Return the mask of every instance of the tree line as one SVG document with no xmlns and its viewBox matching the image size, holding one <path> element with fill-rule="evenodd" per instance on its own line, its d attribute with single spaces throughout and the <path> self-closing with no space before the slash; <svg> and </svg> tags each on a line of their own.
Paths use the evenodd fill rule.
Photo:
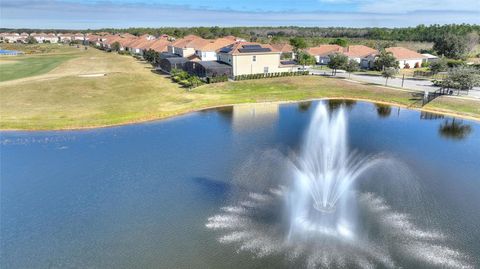
<svg viewBox="0 0 480 269">
<path fill-rule="evenodd" d="M 273 37 L 300 37 L 309 38 L 313 37 L 334 38 L 360 38 L 381 40 L 433 42 L 440 36 L 451 34 L 463 36 L 473 32 L 480 32 L 480 25 L 476 24 L 449 24 L 443 25 L 435 24 L 426 26 L 422 24 L 415 27 L 391 28 L 377 28 L 379 27 L 365 28 L 333 27 L 302 27 L 294 26 L 272 27 L 220 27 L 216 26 L 212 27 L 161 27 L 157 28 L 147 27 L 126 28 L 122 29 L 118 28 L 106 28 L 93 30 L 89 29 L 81 30 L 82 33 L 93 32 L 109 32 L 114 33 L 127 32 L 136 35 L 149 34 L 156 35 L 165 34 L 177 37 L 182 37 L 189 34 L 193 34 L 198 35 L 204 38 L 216 38 L 231 35 L 249 39 Z M 15 31 L 28 33 L 45 31 L 58 33 L 65 32 L 79 32 L 74 30 L 38 29 L 8 29 L 2 28 L 0 31 L 7 32 Z"/>
</svg>

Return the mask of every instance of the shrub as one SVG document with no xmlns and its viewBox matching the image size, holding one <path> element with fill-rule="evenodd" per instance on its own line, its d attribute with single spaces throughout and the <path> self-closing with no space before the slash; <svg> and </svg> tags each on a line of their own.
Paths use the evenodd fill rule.
<svg viewBox="0 0 480 269">
<path fill-rule="evenodd" d="M 419 68 L 420 67 L 420 63 L 418 62 L 416 62 L 414 66 L 414 68 Z"/>
<path fill-rule="evenodd" d="M 421 67 L 424 68 L 431 66 L 430 65 L 430 63 L 428 62 L 422 62 Z"/>
<path fill-rule="evenodd" d="M 404 69 L 409 69 L 410 67 L 410 66 L 407 62 L 404 66 Z"/>
<path fill-rule="evenodd" d="M 452 68 L 461 66 L 465 65 L 465 62 L 462 60 L 448 59 L 447 62 L 448 67 Z"/>
</svg>

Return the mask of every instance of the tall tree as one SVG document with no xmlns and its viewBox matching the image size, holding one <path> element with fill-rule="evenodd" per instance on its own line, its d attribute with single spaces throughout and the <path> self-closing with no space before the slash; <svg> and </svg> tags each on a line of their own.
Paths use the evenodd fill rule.
<svg viewBox="0 0 480 269">
<path fill-rule="evenodd" d="M 442 57 L 443 58 L 438 59 L 438 60 L 431 63 L 430 64 L 429 68 L 434 74 L 438 74 L 436 73 L 447 71 L 448 67 L 448 64 L 446 59 Z"/>
<path fill-rule="evenodd" d="M 387 86 L 389 77 L 390 78 L 392 78 L 398 73 L 398 69 L 391 67 L 387 67 L 389 68 L 385 68 L 382 72 L 382 76 L 385 78 L 386 78 L 385 86 Z"/>
<path fill-rule="evenodd" d="M 335 44 L 343 47 L 347 47 L 348 43 L 348 41 L 344 39 L 340 38 L 338 38 L 330 42 L 330 44 Z"/>
<path fill-rule="evenodd" d="M 339 53 L 334 53 L 336 54 L 329 55 L 330 60 L 328 64 L 328 67 L 332 69 L 333 69 L 333 75 L 335 76 L 337 72 L 337 69 L 343 68 L 347 65 L 348 61 L 348 57 L 344 55 Z"/>
<path fill-rule="evenodd" d="M 375 59 L 373 67 L 376 70 L 381 71 L 387 68 L 392 68 L 396 69 L 399 68 L 399 63 L 396 59 L 391 52 L 388 52 L 384 50 L 381 50 L 379 56 Z"/>
<path fill-rule="evenodd" d="M 111 44 L 111 48 L 113 51 L 117 51 L 117 53 L 120 49 L 120 44 L 119 42 L 115 42 Z"/>
<path fill-rule="evenodd" d="M 446 57 L 456 59 L 460 59 L 466 55 L 468 48 L 468 41 L 466 37 L 455 34 L 448 33 L 437 38 L 434 42 L 433 48 L 437 53 L 439 55 L 443 55 Z"/>
<path fill-rule="evenodd" d="M 307 48 L 307 44 L 304 38 L 296 37 L 290 39 L 290 45 L 293 46 L 294 53 L 298 56 L 300 50 Z"/>
<path fill-rule="evenodd" d="M 350 59 L 344 68 L 345 68 L 345 71 L 349 73 L 349 78 L 351 74 L 351 73 L 359 70 L 359 63 L 356 61 L 352 59 Z"/>
<path fill-rule="evenodd" d="M 459 66 L 453 68 L 449 70 L 447 78 L 442 82 L 444 87 L 453 88 L 461 90 L 465 90 L 470 91 L 473 87 L 480 86 L 480 71 L 472 67 L 463 66 Z"/>
<path fill-rule="evenodd" d="M 299 64 L 303 66 L 303 68 L 304 70 L 306 65 L 307 66 L 314 65 L 316 62 L 315 58 L 312 56 L 304 52 L 300 52 L 297 57 L 298 61 Z"/>
</svg>

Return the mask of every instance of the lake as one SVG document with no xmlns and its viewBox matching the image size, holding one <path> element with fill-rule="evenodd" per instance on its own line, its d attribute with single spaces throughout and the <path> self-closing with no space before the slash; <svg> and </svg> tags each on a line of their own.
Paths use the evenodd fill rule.
<svg viewBox="0 0 480 269">
<path fill-rule="evenodd" d="M 116 127 L 89 130 L 34 132 L 1 132 L 1 268 L 293 268 L 325 266 L 334 268 L 349 266 L 364 267 L 368 266 L 418 268 L 476 268 L 480 268 L 480 125 L 476 122 L 434 114 L 363 102 L 335 100 L 286 104 L 241 105 L 202 111 L 166 120 Z M 331 113 L 344 108 L 347 123 L 346 135 L 350 151 L 355 151 L 360 156 L 381 156 L 391 162 L 358 179 L 349 191 L 357 207 L 355 240 L 338 242 L 334 239 L 322 245 L 287 242 L 282 217 L 283 205 L 273 190 L 289 191 L 283 183 L 285 162 L 301 152 L 307 128 L 318 106 L 326 106 Z M 268 197 L 269 205 L 260 209 L 253 202 L 265 201 Z M 365 245 L 369 252 L 359 249 L 360 242 Z M 231 222 L 227 230 L 221 228 L 227 221 Z M 412 236 L 405 241 L 403 235 Z M 245 208 L 255 213 L 245 213 Z"/>
</svg>

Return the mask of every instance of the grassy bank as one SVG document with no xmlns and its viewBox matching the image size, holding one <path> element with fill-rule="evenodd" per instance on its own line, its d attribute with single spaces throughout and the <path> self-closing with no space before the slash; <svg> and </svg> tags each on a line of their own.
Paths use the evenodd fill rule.
<svg viewBox="0 0 480 269">
<path fill-rule="evenodd" d="M 163 118 L 203 108 L 228 104 L 252 102 L 291 101 L 321 98 L 357 98 L 385 102 L 412 107 L 418 107 L 418 100 L 413 99 L 411 93 L 337 79 L 313 76 L 301 77 L 290 77 L 222 83 L 201 86 L 189 92 L 170 81 L 167 77 L 153 73 L 149 65 L 136 60 L 129 56 L 122 56 L 91 49 L 82 52 L 78 57 L 65 61 L 51 71 L 43 75 L 8 81 L 0 82 L 0 128 L 29 130 L 81 128 L 105 126 Z M 439 98 L 428 105 L 427 109 L 460 114 L 464 116 L 480 118 L 480 103 L 475 101 L 446 98 Z M 81 77 L 86 74 L 102 74 L 99 76 Z"/>
</svg>

